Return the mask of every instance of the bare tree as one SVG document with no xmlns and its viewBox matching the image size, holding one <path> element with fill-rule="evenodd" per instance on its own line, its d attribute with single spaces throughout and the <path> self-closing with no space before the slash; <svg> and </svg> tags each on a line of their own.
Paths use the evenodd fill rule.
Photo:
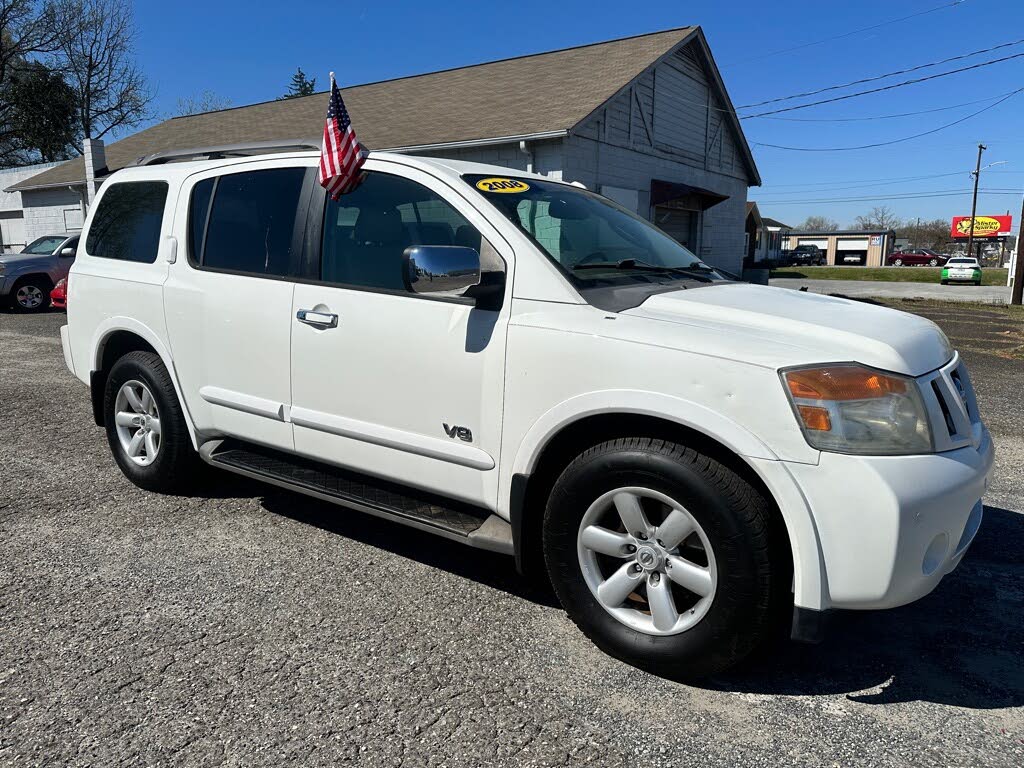
<svg viewBox="0 0 1024 768">
<path fill-rule="evenodd" d="M 796 229 L 817 232 L 833 232 L 838 230 L 839 226 L 838 222 L 826 216 L 816 215 L 806 217 L 805 221 Z"/>
<path fill-rule="evenodd" d="M 856 217 L 856 228 L 863 230 L 892 230 L 901 227 L 901 220 L 888 206 L 876 206 L 867 214 Z"/>
<path fill-rule="evenodd" d="M 109 132 L 136 126 L 149 117 L 149 105 L 152 99 L 145 78 L 135 62 L 135 28 L 132 10 L 125 0 L 63 0 L 59 12 L 79 20 L 61 46 L 57 56 L 57 64 L 77 94 L 81 129 L 85 138 L 101 138 Z"/>
<path fill-rule="evenodd" d="M 222 96 L 210 90 L 205 90 L 200 93 L 178 98 L 174 116 L 185 116 L 225 109 L 232 106 L 232 100 Z"/>
</svg>

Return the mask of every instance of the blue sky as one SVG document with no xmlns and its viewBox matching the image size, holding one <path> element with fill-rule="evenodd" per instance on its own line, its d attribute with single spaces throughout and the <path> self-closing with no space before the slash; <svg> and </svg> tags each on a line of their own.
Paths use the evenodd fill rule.
<svg viewBox="0 0 1024 768">
<path fill-rule="evenodd" d="M 140 62 L 157 91 L 157 111 L 172 113 L 177 99 L 210 89 L 238 106 L 279 97 L 298 65 L 324 87 L 329 69 L 335 69 L 342 85 L 373 81 L 693 24 L 702 25 L 735 105 L 743 105 L 906 68 L 1024 38 L 1024 3 L 1020 0 L 969 0 L 900 22 L 883 23 L 953 3 L 949 0 L 862 0 L 852 3 L 825 0 L 698 2 L 655 0 L 625 5 L 571 0 L 509 3 L 473 2 L 318 2 L 256 3 L 237 0 L 180 0 L 170 3 L 137 2 Z M 915 140 L 867 150 L 816 152 L 789 151 L 756 145 L 760 143 L 802 147 L 842 147 L 888 141 L 939 127 L 991 105 L 999 97 L 1024 86 L 1024 57 L 989 67 L 887 92 L 777 116 L 805 120 L 872 117 L 966 105 L 911 117 L 848 122 L 800 122 L 758 118 L 743 121 L 765 185 L 748 193 L 765 214 L 796 225 L 808 214 L 825 214 L 845 225 L 877 203 L 888 205 L 904 218 L 943 218 L 970 212 L 970 177 L 979 140 L 988 144 L 984 162 L 1007 161 L 983 174 L 982 188 L 1024 190 L 1024 92 L 957 126 Z M 1016 230 L 1021 194 L 982 194 L 978 214 L 1013 213 Z M 878 83 L 885 84 L 1022 52 L 1022 45 Z M 786 202 L 952 192 L 951 196 L 913 199 L 834 202 Z M 879 28 L 788 52 L 790 48 L 880 24 Z"/>
</svg>

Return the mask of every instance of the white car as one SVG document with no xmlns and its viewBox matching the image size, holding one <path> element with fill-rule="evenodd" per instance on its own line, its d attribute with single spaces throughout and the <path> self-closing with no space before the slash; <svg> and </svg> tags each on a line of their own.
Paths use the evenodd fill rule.
<svg viewBox="0 0 1024 768">
<path fill-rule="evenodd" d="M 151 491 L 174 492 L 193 481 L 198 461 L 514 557 L 522 570 L 546 573 L 571 619 L 602 649 L 633 664 L 690 677 L 715 673 L 742 659 L 772 632 L 775 618 L 792 607 L 792 636 L 813 641 L 830 609 L 881 609 L 905 604 L 929 593 L 960 562 L 978 529 L 993 450 L 965 366 L 942 332 L 926 319 L 863 303 L 728 280 L 646 221 L 577 185 L 491 166 L 372 152 L 360 187 L 332 202 L 316 182 L 318 152 L 291 150 L 237 157 L 221 149 L 147 159 L 108 178 L 89 214 L 70 282 L 68 325 L 60 330 L 67 366 L 90 388 L 96 423 L 104 426 L 115 460 L 129 480 Z"/>
</svg>

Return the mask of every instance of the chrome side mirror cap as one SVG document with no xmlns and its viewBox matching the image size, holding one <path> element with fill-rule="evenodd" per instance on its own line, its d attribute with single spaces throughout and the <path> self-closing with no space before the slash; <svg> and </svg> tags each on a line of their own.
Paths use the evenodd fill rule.
<svg viewBox="0 0 1024 768">
<path fill-rule="evenodd" d="M 76 249 L 71 247 L 66 247 L 61 249 L 59 253 L 60 257 L 74 257 L 76 254 Z"/>
<path fill-rule="evenodd" d="M 406 248 L 403 254 L 402 274 L 406 289 L 415 294 L 440 297 L 463 298 L 468 289 L 481 283 L 480 255 L 474 248 L 460 246 L 416 245 Z"/>
</svg>

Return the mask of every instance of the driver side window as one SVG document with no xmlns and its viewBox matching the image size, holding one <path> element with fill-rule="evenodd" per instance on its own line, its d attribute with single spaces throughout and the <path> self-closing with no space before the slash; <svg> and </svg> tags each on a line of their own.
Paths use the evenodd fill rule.
<svg viewBox="0 0 1024 768">
<path fill-rule="evenodd" d="M 393 291 L 405 291 L 402 269 L 403 251 L 412 245 L 463 246 L 481 252 L 482 239 L 480 233 L 456 210 L 436 193 L 409 179 L 378 172 L 370 172 L 358 187 L 335 201 L 328 199 L 325 207 L 321 254 L 320 277 L 324 282 Z"/>
</svg>

